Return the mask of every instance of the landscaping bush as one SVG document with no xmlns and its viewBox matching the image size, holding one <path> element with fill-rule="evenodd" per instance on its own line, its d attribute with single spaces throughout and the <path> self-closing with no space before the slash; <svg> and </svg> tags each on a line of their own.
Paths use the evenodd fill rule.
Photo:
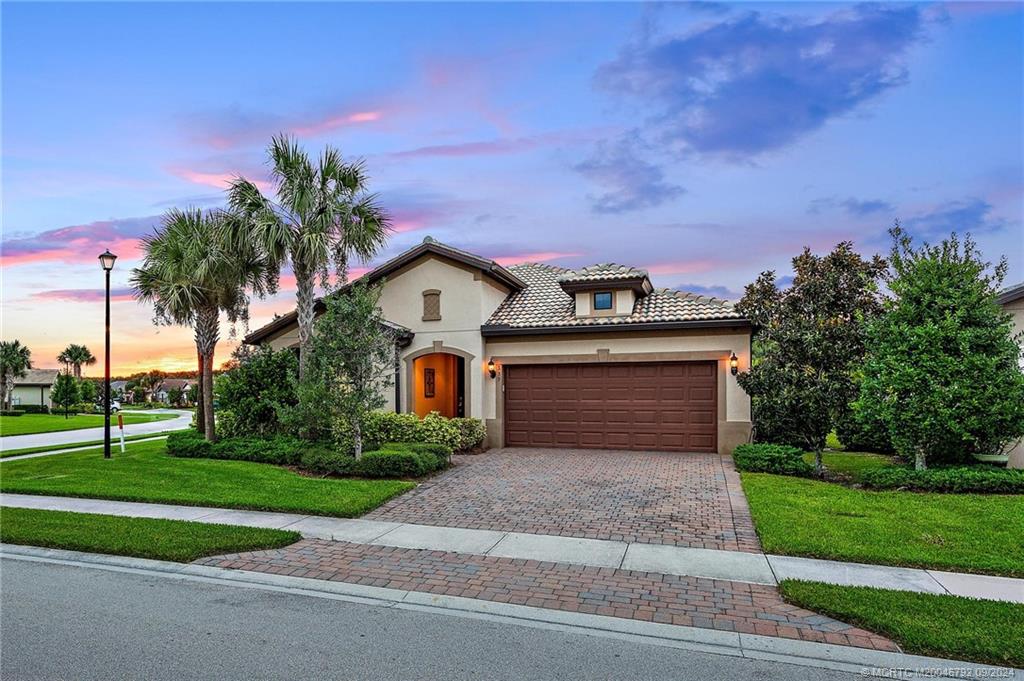
<svg viewBox="0 0 1024 681">
<path fill-rule="evenodd" d="M 69 410 L 71 413 L 86 414 L 103 413 L 95 407 L 97 406 L 93 403 L 77 403 L 69 406 Z M 59 407 L 57 409 L 57 413 L 63 413 L 63 409 Z"/>
<path fill-rule="evenodd" d="M 166 450 L 169 456 L 184 458 L 210 458 L 212 451 L 212 443 L 204 438 L 202 433 L 190 428 L 185 430 L 173 432 L 167 437 Z"/>
<path fill-rule="evenodd" d="M 348 475 L 352 474 L 355 461 L 353 457 L 325 447 L 314 446 L 307 449 L 301 456 L 300 467 L 305 470 L 314 473 L 325 475 L 329 474 L 340 475 Z"/>
<path fill-rule="evenodd" d="M 419 441 L 418 434 L 420 421 L 416 414 L 410 413 L 399 413 L 380 411 L 372 411 L 367 416 L 363 428 L 363 437 L 369 448 L 375 448 L 386 442 L 404 442 Z"/>
<path fill-rule="evenodd" d="M 235 364 L 228 371 L 217 377 L 215 389 L 219 407 L 217 425 L 219 432 L 225 436 L 264 436 L 281 432 L 282 426 L 279 420 L 279 412 L 295 405 L 298 401 L 293 378 L 297 371 L 297 359 L 294 352 L 287 349 L 275 351 L 266 345 L 252 351 L 244 346 L 234 354 Z M 231 413 L 229 419 L 222 422 L 224 410 Z"/>
<path fill-rule="evenodd" d="M 18 408 L 21 412 L 29 414 L 50 414 L 50 408 L 45 405 L 19 405 Z"/>
<path fill-rule="evenodd" d="M 295 465 L 299 464 L 305 450 L 310 447 L 309 443 L 287 436 L 278 436 L 270 438 L 257 438 L 253 437 L 241 438 L 225 438 L 213 444 L 209 458 L 239 460 L 282 465 Z"/>
<path fill-rule="evenodd" d="M 448 460 L 453 452 L 451 448 L 443 444 L 416 442 L 389 442 L 380 446 L 378 449 L 392 451 L 409 451 L 417 453 L 431 453 L 446 461 Z"/>
<path fill-rule="evenodd" d="M 997 494 L 1024 494 L 1024 470 L 1007 469 L 991 466 L 949 467 L 917 470 L 907 467 L 890 466 L 862 472 L 859 480 L 864 487 L 872 489 L 904 489 L 923 492 Z"/>
<path fill-rule="evenodd" d="M 733 456 L 734 462 L 739 470 L 751 472 L 758 472 L 797 476 L 809 476 L 814 474 L 814 467 L 803 460 L 803 451 L 798 448 L 786 445 L 766 444 L 741 444 L 734 449 Z"/>
<path fill-rule="evenodd" d="M 354 462 L 353 473 L 358 476 L 372 478 L 386 478 L 419 477 L 440 469 L 445 465 L 444 460 L 430 452 L 414 452 L 406 450 L 382 450 L 365 452 L 361 458 Z"/>
<path fill-rule="evenodd" d="M 459 430 L 459 439 L 458 443 L 454 449 L 459 452 L 467 452 L 480 448 L 486 439 L 486 428 L 482 420 L 473 418 L 453 418 L 452 421 Z"/>
<path fill-rule="evenodd" d="M 888 429 L 882 421 L 859 409 L 851 409 L 848 415 L 837 424 L 836 435 L 847 451 L 860 451 L 887 454 L 891 454 L 895 452 Z"/>
<path fill-rule="evenodd" d="M 446 418 L 437 412 L 430 412 L 420 421 L 417 436 L 413 441 L 444 444 L 453 450 L 457 449 L 460 442 L 460 430 L 453 419 Z"/>
<path fill-rule="evenodd" d="M 26 413 L 24 410 L 0 410 L 0 415 L 4 416 L 15 417 L 21 416 Z"/>
</svg>

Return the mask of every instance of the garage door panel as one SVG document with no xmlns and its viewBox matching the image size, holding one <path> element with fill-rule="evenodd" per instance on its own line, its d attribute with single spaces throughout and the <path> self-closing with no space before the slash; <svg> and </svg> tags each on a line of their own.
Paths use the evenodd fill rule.
<svg viewBox="0 0 1024 681">
<path fill-rule="evenodd" d="M 717 451 L 717 364 L 713 362 L 666 362 L 662 363 L 624 363 L 561 365 L 508 365 L 505 369 L 505 402 L 506 442 L 511 446 L 570 447 L 681 451 Z"/>
</svg>

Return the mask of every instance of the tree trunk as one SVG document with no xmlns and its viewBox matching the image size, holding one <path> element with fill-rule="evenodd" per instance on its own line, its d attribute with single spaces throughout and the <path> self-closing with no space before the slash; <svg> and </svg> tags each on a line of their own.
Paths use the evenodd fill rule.
<svg viewBox="0 0 1024 681">
<path fill-rule="evenodd" d="M 199 398 L 195 400 L 196 404 L 196 426 L 205 438 L 206 436 L 206 421 L 203 417 L 203 374 L 206 373 L 206 365 L 203 360 L 203 353 L 199 351 L 198 345 L 196 351 L 196 362 L 199 366 L 199 372 L 196 381 L 196 389 L 199 393 Z"/>
<path fill-rule="evenodd" d="M 81 365 L 77 363 L 76 362 L 73 366 L 75 379 L 77 380 L 81 380 Z"/>
<path fill-rule="evenodd" d="M 815 465 L 816 475 L 823 478 L 824 472 L 822 449 L 816 448 L 814 452 L 815 456 Z"/>
<path fill-rule="evenodd" d="M 353 441 L 354 443 L 354 454 L 356 461 L 362 458 L 362 448 L 363 446 L 361 432 L 361 425 L 358 419 L 356 419 L 354 425 Z"/>
<path fill-rule="evenodd" d="M 307 366 L 315 316 L 315 284 L 314 279 L 315 273 L 307 268 L 303 264 L 292 262 L 297 285 L 297 301 L 296 308 L 299 337 L 299 381 L 304 377 Z"/>
<path fill-rule="evenodd" d="M 926 470 L 926 455 L 923 448 L 918 447 L 915 452 L 915 470 Z"/>
<path fill-rule="evenodd" d="M 197 315 L 195 325 L 195 337 L 197 349 L 203 366 L 201 381 L 202 385 L 201 397 L 203 402 L 203 411 L 202 430 L 206 438 L 211 441 L 215 439 L 214 416 L 212 400 L 213 380 L 212 376 L 214 352 L 219 336 L 219 316 L 217 307 L 201 309 Z"/>
</svg>

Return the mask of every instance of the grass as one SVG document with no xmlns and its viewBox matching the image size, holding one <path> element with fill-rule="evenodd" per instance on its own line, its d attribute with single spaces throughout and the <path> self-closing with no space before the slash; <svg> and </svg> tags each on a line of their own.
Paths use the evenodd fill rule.
<svg viewBox="0 0 1024 681">
<path fill-rule="evenodd" d="M 0 542 L 182 562 L 190 562 L 204 556 L 283 547 L 301 539 L 297 532 L 260 528 L 207 524 L 175 520 L 135 518 L 44 510 L 6 507 L 0 509 Z"/>
<path fill-rule="evenodd" d="M 830 471 L 848 476 L 855 480 L 863 471 L 892 465 L 892 458 L 884 455 L 862 452 L 824 452 L 823 457 L 824 466 Z M 814 465 L 814 453 L 805 453 L 803 459 L 810 464 Z"/>
<path fill-rule="evenodd" d="M 56 444 L 12 450 L 4 450 L 0 451 L 0 458 L 4 458 L 18 455 L 38 453 L 74 448 L 89 447 L 103 444 L 103 440 L 96 440 L 87 442 Z M 129 443 L 137 440 L 165 436 L 175 431 L 165 431 L 161 432 L 131 435 L 125 436 L 125 442 Z M 119 437 L 112 433 L 112 446 L 115 452 L 120 452 L 120 441 Z"/>
<path fill-rule="evenodd" d="M 240 461 L 172 458 L 166 455 L 166 440 L 131 444 L 124 455 L 117 451 L 110 460 L 103 460 L 100 448 L 55 456 L 9 461 L 0 466 L 0 492 L 52 495 L 288 512 L 340 517 L 357 517 L 415 486 L 412 482 L 390 480 L 329 479 L 306 477 L 278 466 Z"/>
<path fill-rule="evenodd" d="M 770 553 L 889 565 L 944 569 L 966 572 L 1024 577 L 1024 495 L 994 495 L 940 494 L 859 490 L 821 481 L 759 473 L 741 473 L 742 482 L 764 551 Z"/>
<path fill-rule="evenodd" d="M 73 430 L 103 426 L 105 417 L 101 414 L 75 414 L 66 419 L 63 415 L 53 414 L 26 414 L 19 416 L 0 416 L 0 436 L 9 436 Z M 176 414 L 133 414 L 124 414 L 124 424 L 142 423 L 166 420 L 176 418 Z M 116 428 L 116 417 L 112 417 L 112 426 Z"/>
<path fill-rule="evenodd" d="M 786 601 L 888 637 L 896 642 L 908 653 L 943 657 L 1001 666 L 1024 667 L 1024 605 L 988 600 L 861 587 L 839 586 L 814 582 L 783 580 L 778 587 Z"/>
</svg>

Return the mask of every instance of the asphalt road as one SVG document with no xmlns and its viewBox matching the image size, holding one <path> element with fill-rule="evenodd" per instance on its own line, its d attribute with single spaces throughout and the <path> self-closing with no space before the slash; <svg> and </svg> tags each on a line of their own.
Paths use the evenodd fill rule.
<svg viewBox="0 0 1024 681">
<path fill-rule="evenodd" d="M 5 559 L 0 562 L 0 674 L 5 681 L 25 679 L 358 679 L 445 680 L 474 679 L 522 681 L 536 679 L 587 680 L 785 679 L 789 681 L 856 678 L 850 674 L 682 650 L 603 637 L 330 600 L 315 597 L 91 569 Z"/>
<path fill-rule="evenodd" d="M 101 427 L 0 437 L 0 449 L 9 450 L 65 444 L 70 446 L 77 443 L 103 440 L 105 430 Z M 136 413 L 151 414 L 176 414 L 176 418 L 166 420 L 127 424 L 124 429 L 126 436 L 178 430 L 188 428 L 192 420 L 192 412 L 187 410 L 169 409 L 155 409 Z M 112 438 L 115 443 L 119 440 L 116 415 L 111 418 Z"/>
</svg>

